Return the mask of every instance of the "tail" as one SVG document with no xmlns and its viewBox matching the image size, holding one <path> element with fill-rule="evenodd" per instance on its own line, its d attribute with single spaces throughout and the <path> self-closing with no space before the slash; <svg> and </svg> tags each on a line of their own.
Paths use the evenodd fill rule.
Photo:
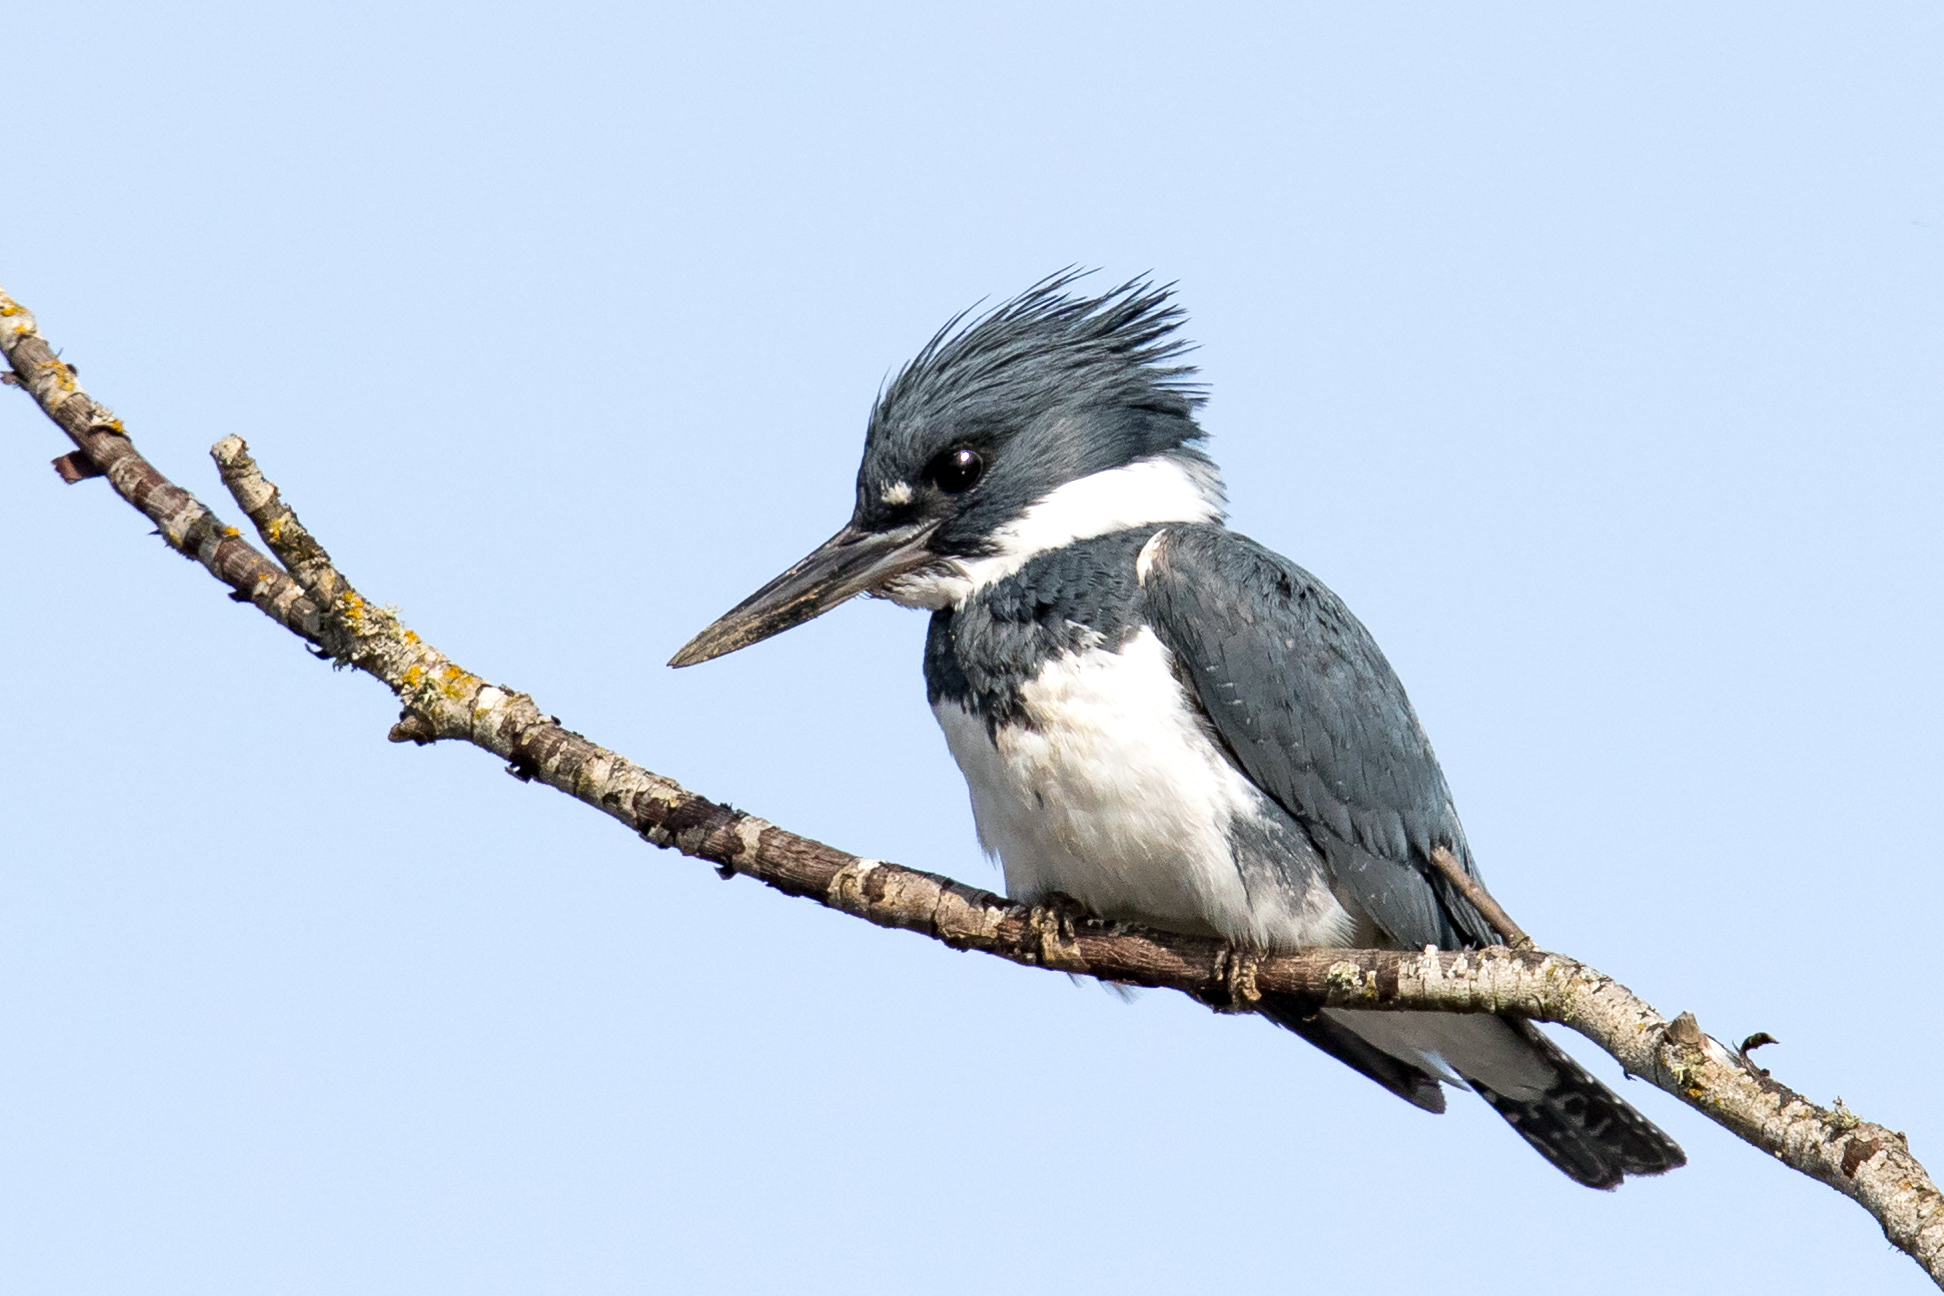
<svg viewBox="0 0 1944 1296">
<path fill-rule="evenodd" d="M 1262 1014 L 1413 1105 L 1438 1115 L 1446 1111 L 1446 1100 L 1437 1075 L 1386 1052 L 1329 1015 L 1292 996 L 1264 995 L 1259 1010 Z"/>
<path fill-rule="evenodd" d="M 1629 1175 L 1659 1174 L 1685 1164 L 1685 1155 L 1673 1140 L 1578 1064 L 1529 1021 L 1515 1017 L 1313 1009 L 1299 999 L 1265 995 L 1261 1013 L 1418 1107 L 1437 1113 L 1445 1110 L 1440 1080 L 1474 1089 L 1545 1159 L 1576 1182 L 1599 1189 L 1614 1189 Z"/>
<path fill-rule="evenodd" d="M 1556 1074 L 1557 1080 L 1537 1096 L 1510 1096 L 1467 1074 L 1471 1086 L 1541 1155 L 1574 1181 L 1597 1189 L 1616 1189 L 1627 1175 L 1654 1175 L 1685 1165 L 1685 1153 L 1671 1138 L 1572 1059 L 1530 1022 L 1516 1017 L 1503 1019 Z"/>
</svg>

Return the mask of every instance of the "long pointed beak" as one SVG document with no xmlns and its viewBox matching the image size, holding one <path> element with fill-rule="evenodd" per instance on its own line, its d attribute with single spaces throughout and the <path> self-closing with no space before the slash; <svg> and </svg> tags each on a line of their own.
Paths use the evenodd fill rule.
<svg viewBox="0 0 1944 1296">
<path fill-rule="evenodd" d="M 879 533 L 863 532 L 849 525 L 694 637 L 668 662 L 671 667 L 684 667 L 704 662 L 773 636 L 816 617 L 859 594 L 873 592 L 892 579 L 937 560 L 926 546 L 937 523 L 927 523 Z"/>
</svg>

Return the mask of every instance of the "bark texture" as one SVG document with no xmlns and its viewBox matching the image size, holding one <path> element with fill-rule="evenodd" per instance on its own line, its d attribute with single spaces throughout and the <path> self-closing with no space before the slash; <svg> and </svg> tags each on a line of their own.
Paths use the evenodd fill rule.
<svg viewBox="0 0 1944 1296">
<path fill-rule="evenodd" d="M 463 740 L 498 755 L 516 777 L 545 784 L 612 816 L 649 841 L 866 920 L 1018 963 L 1188 994 L 1218 1011 L 1249 1011 L 1265 992 L 1302 996 L 1321 1006 L 1519 1014 L 1573 1028 L 1643 1078 L 1784 1163 L 1856 1200 L 1880 1222 L 1888 1238 L 1944 1289 L 1944 1197 L 1896 1131 L 1863 1120 L 1841 1105 L 1817 1106 L 1702 1032 L 1690 1013 L 1669 1021 L 1615 980 L 1566 956 L 1538 950 L 1494 903 L 1487 915 L 1515 946 L 1460 952 L 1339 950 L 1262 957 L 1212 941 L 1101 921 L 1068 904 L 1027 907 L 938 875 L 851 855 L 693 793 L 563 727 L 526 695 L 468 672 L 354 589 L 263 475 L 240 438 L 227 437 L 211 450 L 223 481 L 275 558 L 274 562 L 142 458 L 111 411 L 91 398 L 39 333 L 33 317 L 0 289 L 0 343 L 13 377 L 77 446 L 54 465 L 70 484 L 99 476 L 153 521 L 169 546 L 199 562 L 233 592 L 342 665 L 354 666 L 384 683 L 403 704 L 391 741 Z"/>
</svg>

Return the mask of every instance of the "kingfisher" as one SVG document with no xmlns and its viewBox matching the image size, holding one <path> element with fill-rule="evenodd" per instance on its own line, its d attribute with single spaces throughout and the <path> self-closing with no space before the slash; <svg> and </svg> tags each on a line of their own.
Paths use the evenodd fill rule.
<svg viewBox="0 0 1944 1296">
<path fill-rule="evenodd" d="M 929 703 L 968 786 L 979 842 L 1002 865 L 1008 896 L 1031 905 L 1064 895 L 1100 917 L 1219 939 L 1261 954 L 1321 948 L 1462 949 L 1496 943 L 1492 926 L 1430 861 L 1439 847 L 1479 876 L 1438 760 L 1394 670 L 1347 605 L 1311 573 L 1225 525 L 1225 489 L 1196 416 L 1207 396 L 1189 363 L 1173 288 L 1141 277 L 1092 297 L 1065 271 L 986 312 L 957 314 L 882 388 L 870 414 L 850 521 L 834 536 L 697 635 L 669 663 L 687 667 L 753 644 L 867 594 L 931 613 L 922 666 Z M 1678 1145 L 1521 1016 L 1330 1009 L 1272 993 L 1257 1011 L 1418 1108 L 1442 1113 L 1447 1085 L 1476 1092 L 1550 1163 L 1576 1182 L 1603 1190 L 1686 1163 Z"/>
</svg>

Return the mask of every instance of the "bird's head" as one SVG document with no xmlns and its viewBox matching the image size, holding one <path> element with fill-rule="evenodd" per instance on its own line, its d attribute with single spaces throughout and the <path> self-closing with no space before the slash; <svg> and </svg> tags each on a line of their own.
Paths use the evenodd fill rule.
<svg viewBox="0 0 1944 1296">
<path fill-rule="evenodd" d="M 1181 355 L 1188 345 L 1174 334 L 1184 316 L 1166 288 L 1139 279 L 1092 298 L 1070 292 L 1077 275 L 1063 272 L 982 316 L 953 318 L 883 389 L 870 416 L 852 520 L 837 534 L 691 640 L 669 664 L 682 667 L 720 656 L 802 623 L 859 594 L 887 597 L 908 606 L 955 607 L 980 586 L 1014 571 L 1035 554 L 1074 541 L 1152 522 L 1219 520 L 1223 490 L 1214 464 L 1195 447 L 1204 434 L 1193 416 L 1204 399 Z"/>
</svg>

